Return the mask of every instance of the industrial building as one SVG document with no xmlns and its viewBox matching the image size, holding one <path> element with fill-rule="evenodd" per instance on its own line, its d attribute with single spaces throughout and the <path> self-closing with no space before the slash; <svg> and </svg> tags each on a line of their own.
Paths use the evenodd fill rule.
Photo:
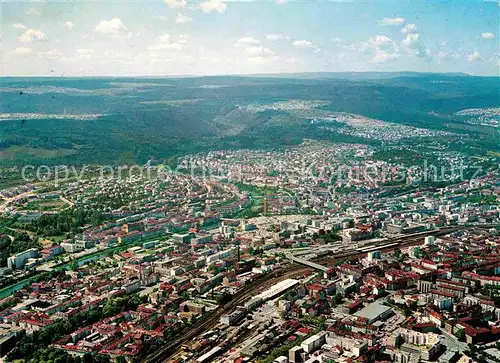
<svg viewBox="0 0 500 363">
<path fill-rule="evenodd" d="M 376 321 L 385 319 L 393 314 L 393 311 L 390 307 L 383 305 L 378 302 L 375 302 L 365 307 L 353 315 L 367 319 L 368 323 L 370 324 Z"/>
</svg>

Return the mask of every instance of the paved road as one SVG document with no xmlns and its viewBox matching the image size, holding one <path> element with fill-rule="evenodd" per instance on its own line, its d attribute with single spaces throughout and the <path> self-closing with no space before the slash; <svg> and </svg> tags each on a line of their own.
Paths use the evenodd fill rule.
<svg viewBox="0 0 500 363">
<path fill-rule="evenodd" d="M 0 213 L 3 213 L 7 206 L 14 201 L 18 200 L 23 198 L 34 194 L 34 191 L 28 191 L 30 192 L 26 192 L 22 193 L 10 198 L 6 198 L 0 206 Z"/>
<path fill-rule="evenodd" d="M 462 352 L 468 350 L 468 346 L 465 342 L 461 342 L 454 336 L 443 330 L 442 329 L 441 339 L 441 343 L 446 346 L 448 350 Z"/>
</svg>

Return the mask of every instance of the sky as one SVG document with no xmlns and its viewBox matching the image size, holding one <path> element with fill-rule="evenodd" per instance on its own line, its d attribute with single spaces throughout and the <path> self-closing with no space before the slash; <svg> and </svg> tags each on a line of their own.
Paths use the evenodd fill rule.
<svg viewBox="0 0 500 363">
<path fill-rule="evenodd" d="M 106 1 L 3 1 L 1 5 L 1 76 L 154 76 L 311 72 L 378 71 L 458 72 L 476 75 L 499 75 L 500 58 L 499 43 L 499 3 L 494 1 L 350 1 L 281 0 L 239 1 L 210 0 Z"/>
</svg>

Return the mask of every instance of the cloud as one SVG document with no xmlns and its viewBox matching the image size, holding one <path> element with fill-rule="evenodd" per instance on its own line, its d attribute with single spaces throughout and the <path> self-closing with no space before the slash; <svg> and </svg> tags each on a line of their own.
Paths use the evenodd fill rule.
<svg viewBox="0 0 500 363">
<path fill-rule="evenodd" d="M 83 48 L 78 48 L 80 49 L 76 49 L 77 53 L 82 54 L 92 54 L 94 52 L 93 49 Z"/>
<path fill-rule="evenodd" d="M 63 27 L 69 30 L 70 30 L 74 27 L 74 23 L 70 21 L 66 21 L 63 25 Z"/>
<path fill-rule="evenodd" d="M 409 54 L 417 57 L 426 58 L 430 56 L 430 51 L 422 44 L 419 33 L 408 33 L 404 39 L 402 40 L 401 44 L 404 50 Z"/>
<path fill-rule="evenodd" d="M 32 53 L 32 49 L 31 48 L 23 47 L 19 47 L 10 53 L 16 56 L 26 56 Z"/>
<path fill-rule="evenodd" d="M 404 18 L 398 17 L 390 18 L 386 17 L 379 21 L 380 26 L 381 25 L 386 26 L 399 26 L 404 24 L 405 20 Z"/>
<path fill-rule="evenodd" d="M 360 43 L 359 45 L 349 46 L 348 48 L 352 50 L 353 49 L 373 56 L 370 62 L 375 63 L 383 63 L 394 59 L 399 58 L 400 54 L 399 52 L 400 48 L 396 41 L 384 35 L 377 35 L 368 39 L 368 41 Z"/>
<path fill-rule="evenodd" d="M 311 42 L 307 40 L 297 40 L 293 42 L 292 45 L 297 48 L 315 48 L 314 44 Z"/>
<path fill-rule="evenodd" d="M 408 24 L 401 28 L 401 32 L 404 33 L 411 33 L 416 32 L 417 28 L 415 24 Z"/>
<path fill-rule="evenodd" d="M 241 37 L 235 44 L 235 46 L 246 46 L 259 45 L 260 43 L 260 41 L 255 39 L 251 37 Z"/>
<path fill-rule="evenodd" d="M 382 49 L 376 47 L 374 56 L 371 61 L 373 63 L 383 63 L 400 57 L 398 53 L 391 53 Z"/>
<path fill-rule="evenodd" d="M 270 41 L 273 41 L 286 40 L 290 38 L 281 34 L 268 34 L 267 36 L 266 34 L 266 39 Z"/>
<path fill-rule="evenodd" d="M 182 49 L 182 45 L 180 41 L 176 42 L 172 41 L 172 38 L 170 34 L 165 33 L 157 38 L 157 42 L 154 44 L 148 47 L 148 51 L 152 52 L 165 51 L 181 51 Z M 182 37 L 183 43 L 185 43 L 185 37 Z"/>
<path fill-rule="evenodd" d="M 481 61 L 482 59 L 481 54 L 479 52 L 475 51 L 474 53 L 467 55 L 467 59 L 469 63 L 470 62 Z"/>
<path fill-rule="evenodd" d="M 90 59 L 94 51 L 93 49 L 81 48 L 80 49 L 76 49 L 76 51 L 78 54 L 78 58 L 81 59 L 87 60 Z"/>
<path fill-rule="evenodd" d="M 271 50 L 262 46 L 250 46 L 245 49 L 245 53 L 250 56 L 255 57 L 267 57 L 272 56 L 275 54 Z"/>
<path fill-rule="evenodd" d="M 20 30 L 27 30 L 27 27 L 25 25 L 20 23 L 17 23 L 12 25 L 15 29 Z"/>
<path fill-rule="evenodd" d="M 41 15 L 39 11 L 35 8 L 31 7 L 33 8 L 28 8 L 25 12 L 26 15 L 37 15 L 37 16 Z"/>
<path fill-rule="evenodd" d="M 169 43 L 171 42 L 171 38 L 170 34 L 165 33 L 157 38 L 157 42 L 162 43 Z"/>
<path fill-rule="evenodd" d="M 114 18 L 110 20 L 102 20 L 94 29 L 96 32 L 108 35 L 117 36 L 125 34 L 127 30 L 121 19 L 117 18 Z"/>
<path fill-rule="evenodd" d="M 213 12 L 224 13 L 227 8 L 227 6 L 224 1 L 220 0 L 207 0 L 199 4 L 199 8 L 205 13 L 209 13 Z"/>
<path fill-rule="evenodd" d="M 186 6 L 187 5 L 187 1 L 185 0 L 164 0 L 164 3 L 170 8 L 182 8 Z"/>
<path fill-rule="evenodd" d="M 168 17 L 166 16 L 160 15 L 156 15 L 152 17 L 155 19 L 156 19 L 164 21 L 168 20 Z"/>
<path fill-rule="evenodd" d="M 41 30 L 31 29 L 26 29 L 24 33 L 22 34 L 17 38 L 20 42 L 25 43 L 42 42 L 47 41 L 47 35 L 43 32 Z"/>
<path fill-rule="evenodd" d="M 175 19 L 176 23 L 183 24 L 190 22 L 193 20 L 191 17 L 184 15 L 178 12 Z"/>
<path fill-rule="evenodd" d="M 42 52 L 38 52 L 37 54 L 39 58 L 47 60 L 58 60 L 63 58 L 63 54 L 56 50 L 49 50 L 51 51 Z"/>
<path fill-rule="evenodd" d="M 487 40 L 493 39 L 496 36 L 493 33 L 489 32 L 484 32 L 481 34 L 481 38 Z"/>
<path fill-rule="evenodd" d="M 148 50 L 151 51 L 155 52 L 158 51 L 169 51 L 173 50 L 178 51 L 182 50 L 182 44 L 178 43 L 158 43 L 160 44 L 155 44 L 151 46 L 148 47 Z"/>
</svg>

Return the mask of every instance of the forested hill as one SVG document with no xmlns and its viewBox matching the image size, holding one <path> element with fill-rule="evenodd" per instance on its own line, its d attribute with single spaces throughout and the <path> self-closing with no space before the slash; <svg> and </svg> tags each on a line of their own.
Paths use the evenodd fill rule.
<svg viewBox="0 0 500 363">
<path fill-rule="evenodd" d="M 30 163 L 60 164 L 144 162 L 152 157 L 158 159 L 204 150 L 228 148 L 259 148 L 278 147 L 300 143 L 305 138 L 325 138 L 333 141 L 378 143 L 356 135 L 317 128 L 311 121 L 327 119 L 334 113 L 343 112 L 420 128 L 470 134 L 478 146 L 487 150 L 495 148 L 499 131 L 480 124 L 473 125 L 462 115 L 456 113 L 460 110 L 499 107 L 499 77 L 474 77 L 460 74 L 376 73 L 358 74 L 315 73 L 295 75 L 241 77 L 237 76 L 168 78 L 3 78 L 0 85 L 0 165 L 19 165 Z"/>
</svg>

